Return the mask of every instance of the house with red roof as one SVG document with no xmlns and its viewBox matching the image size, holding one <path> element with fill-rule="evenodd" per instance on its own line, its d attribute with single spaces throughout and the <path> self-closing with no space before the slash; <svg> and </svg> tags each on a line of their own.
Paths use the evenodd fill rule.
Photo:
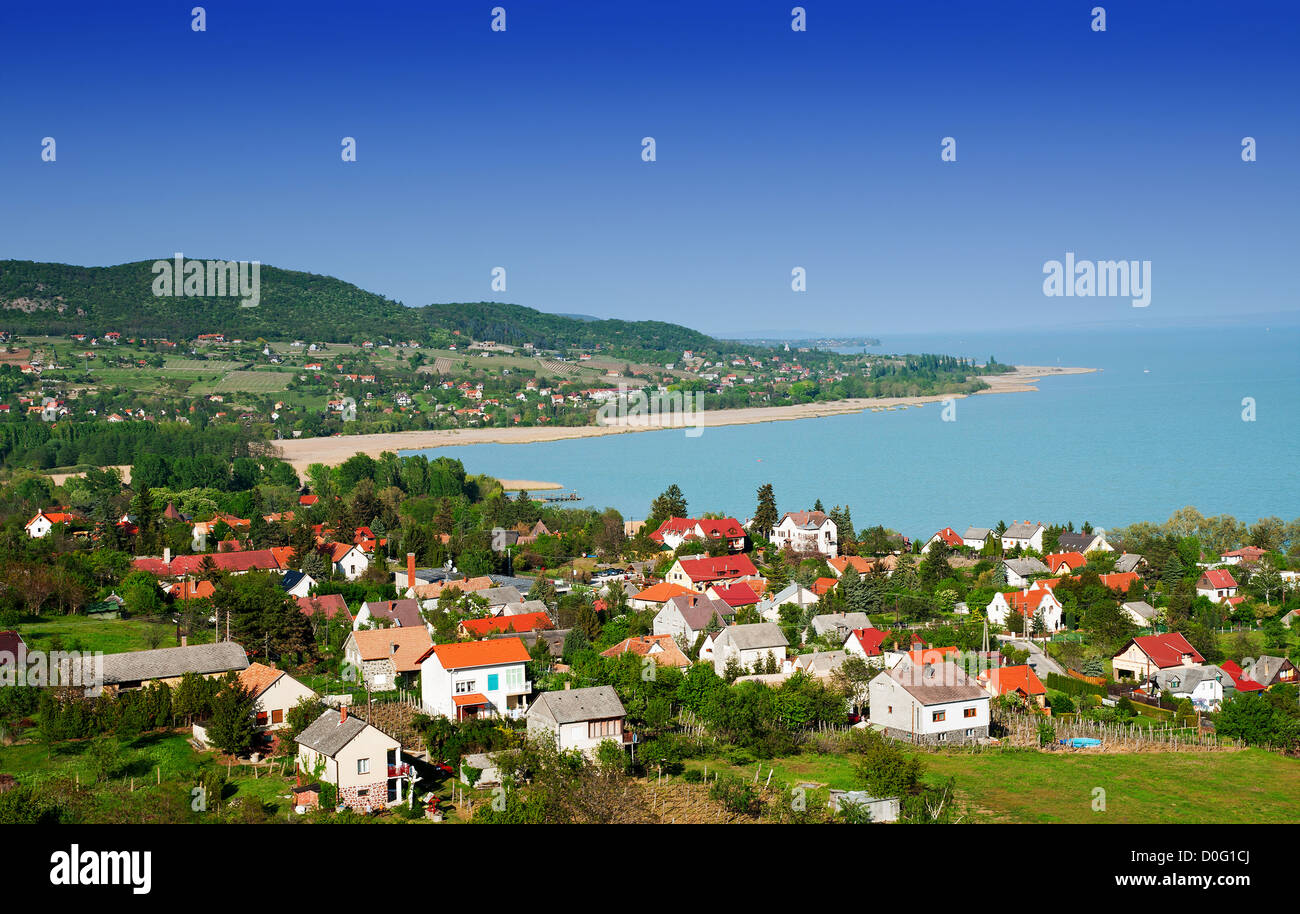
<svg viewBox="0 0 1300 914">
<path fill-rule="evenodd" d="M 649 658 L 658 666 L 683 668 L 690 665 L 690 660 L 681 650 L 671 634 L 637 636 L 630 637 L 602 652 L 601 657 L 616 658 L 626 653 L 630 653 Z"/>
<path fill-rule="evenodd" d="M 1220 555 L 1220 561 L 1225 564 L 1234 565 L 1250 565 L 1258 562 L 1267 554 L 1267 550 L 1253 546 L 1248 546 L 1240 549 L 1225 552 Z"/>
<path fill-rule="evenodd" d="M 1048 554 L 1042 559 L 1052 574 L 1070 574 L 1084 567 L 1087 563 L 1086 555 L 1079 552 L 1068 551 Z"/>
<path fill-rule="evenodd" d="M 760 577 L 756 568 L 745 554 L 715 557 L 682 558 L 675 562 L 665 577 L 665 581 L 703 593 L 714 584 L 756 580 Z"/>
<path fill-rule="evenodd" d="M 1148 681 L 1158 671 L 1179 667 L 1199 665 L 1206 661 L 1180 632 L 1169 633 L 1138 636 L 1130 640 L 1112 659 L 1112 666 L 1116 680 L 1135 680 L 1139 682 Z"/>
<path fill-rule="evenodd" d="M 989 624 L 1003 630 L 1012 611 L 1018 611 L 1025 620 L 1027 626 L 1032 633 L 1033 620 L 1040 616 L 1045 630 L 1050 633 L 1060 630 L 1063 626 L 1063 607 L 1049 587 L 1003 592 L 995 594 L 986 611 Z"/>
<path fill-rule="evenodd" d="M 26 531 L 30 538 L 44 538 L 56 524 L 70 524 L 79 519 L 77 515 L 69 511 L 59 508 L 54 508 L 47 510 L 38 510 L 37 514 L 24 526 Z"/>
<path fill-rule="evenodd" d="M 924 545 L 921 550 L 922 554 L 927 554 L 932 546 L 938 543 L 942 543 L 951 548 L 956 548 L 964 545 L 964 541 L 961 535 L 957 534 L 953 528 L 946 527 L 935 533 Z"/>
<path fill-rule="evenodd" d="M 1228 569 L 1208 569 L 1202 575 L 1196 585 L 1197 596 L 1207 596 L 1212 602 L 1219 603 L 1237 596 L 1238 584 Z"/>
<path fill-rule="evenodd" d="M 754 606 L 759 602 L 760 596 L 754 589 L 751 582 L 744 581 L 730 584 L 710 586 L 705 592 L 706 597 L 725 602 L 733 611 L 746 606 Z"/>
<path fill-rule="evenodd" d="M 674 550 L 684 543 L 693 541 L 714 542 L 725 541 L 730 552 L 740 552 L 744 550 L 746 539 L 746 531 L 735 518 L 722 518 L 718 519 L 668 518 L 648 537 L 654 542 Z"/>
<path fill-rule="evenodd" d="M 505 615 L 478 619 L 463 620 L 458 627 L 458 632 L 462 638 L 482 639 L 498 633 L 523 633 L 550 629 L 555 627 L 547 612 L 531 612 L 510 616 Z"/>
<path fill-rule="evenodd" d="M 1046 707 L 1046 689 L 1031 667 L 1027 665 L 1016 665 L 983 670 L 979 673 L 978 680 L 993 699 L 1008 694 L 1015 694 L 1027 703 L 1035 704 L 1040 708 Z"/>
<path fill-rule="evenodd" d="M 1247 677 L 1240 666 L 1235 661 L 1227 661 L 1220 665 L 1223 670 L 1229 674 L 1237 691 L 1242 693 L 1266 691 L 1267 686 Z"/>
<path fill-rule="evenodd" d="M 883 657 L 883 642 L 888 635 L 887 631 L 882 630 L 872 627 L 851 630 L 844 644 L 844 651 L 848 654 L 856 655 L 868 660 Z"/>
<path fill-rule="evenodd" d="M 340 616 L 351 625 L 353 620 L 345 599 L 341 594 L 328 594 L 324 595 L 297 597 L 297 603 L 304 615 L 311 617 L 319 616 L 332 621 L 336 616 Z"/>
<path fill-rule="evenodd" d="M 526 680 L 525 665 L 531 658 L 522 640 L 518 636 L 477 641 L 435 645 L 427 650 L 420 661 L 422 704 L 426 713 L 439 714 L 456 721 L 483 715 L 519 718 L 525 713 L 533 684 Z"/>
<path fill-rule="evenodd" d="M 634 610 L 660 609 L 670 600 L 679 596 L 697 593 L 692 588 L 678 584 L 660 582 L 651 585 L 637 592 L 629 597 L 629 604 Z"/>
</svg>

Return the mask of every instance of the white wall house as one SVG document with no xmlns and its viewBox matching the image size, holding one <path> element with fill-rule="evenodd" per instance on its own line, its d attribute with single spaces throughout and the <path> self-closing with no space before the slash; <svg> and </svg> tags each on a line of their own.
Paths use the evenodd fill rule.
<svg viewBox="0 0 1300 914">
<path fill-rule="evenodd" d="M 397 805 L 405 800 L 406 783 L 410 775 L 409 765 L 403 761 L 399 742 L 376 728 L 350 715 L 345 707 L 341 711 L 327 710 L 297 737 L 298 748 L 297 766 L 307 777 L 319 779 L 337 786 L 339 802 L 361 812 Z"/>
<path fill-rule="evenodd" d="M 60 523 L 66 523 L 73 519 L 72 515 L 66 512 L 50 511 L 39 511 L 24 527 L 30 538 L 42 538 L 49 534 L 55 524 Z"/>
<path fill-rule="evenodd" d="M 543 693 L 526 712 L 528 736 L 534 739 L 551 739 L 560 751 L 579 750 L 591 756 L 603 741 L 609 740 L 620 746 L 624 745 L 624 724 L 626 712 L 613 687 L 607 685 L 595 687 Z"/>
<path fill-rule="evenodd" d="M 1004 550 L 1011 550 L 1018 546 L 1023 549 L 1032 549 L 1042 553 L 1043 543 L 1043 538 L 1046 528 L 1041 523 L 1018 522 L 1008 527 L 1001 537 L 1001 543 Z"/>
<path fill-rule="evenodd" d="M 816 511 L 787 512 L 773 531 L 772 542 L 779 548 L 789 548 L 795 552 L 819 554 L 828 557 L 836 557 L 838 553 L 838 531 L 836 526 L 824 512 Z"/>
<path fill-rule="evenodd" d="M 957 665 L 950 663 L 915 664 L 911 659 L 907 659 L 872 679 L 869 688 L 870 722 L 893 737 L 927 743 L 968 744 L 987 738 L 990 719 L 990 699 L 988 694 Z"/>
<path fill-rule="evenodd" d="M 1026 620 L 1030 620 L 1032 629 L 1032 621 L 1041 611 L 1044 626 L 1049 633 L 1060 630 L 1063 625 L 1063 608 L 1050 589 L 1046 589 L 1000 592 L 996 594 L 985 611 L 990 625 L 1004 629 L 1008 617 L 1013 609 L 1019 610 Z"/>
<path fill-rule="evenodd" d="M 1230 571 L 1226 569 L 1209 569 L 1204 572 L 1198 581 L 1196 587 L 1196 594 L 1208 597 L 1213 602 L 1218 603 L 1237 595 L 1238 585 Z"/>
<path fill-rule="evenodd" d="M 335 572 L 350 581 L 358 579 L 368 570 L 371 560 L 369 555 L 357 546 L 344 544 L 335 544 L 331 559 Z"/>
<path fill-rule="evenodd" d="M 526 680 L 525 665 L 531 659 L 521 639 L 512 637 L 470 642 L 434 645 L 421 660 L 421 684 L 423 708 L 427 713 L 443 715 L 453 720 L 461 720 L 479 715 L 521 717 L 526 710 L 533 683 Z"/>
<path fill-rule="evenodd" d="M 765 665 L 769 654 L 774 657 L 779 669 L 785 659 L 788 642 L 777 625 L 766 622 L 731 626 L 713 636 L 711 658 L 716 672 L 722 676 L 729 661 L 734 657 L 746 671 L 752 672 L 756 663 Z"/>
<path fill-rule="evenodd" d="M 313 699 L 319 697 L 316 693 L 283 671 L 258 663 L 253 663 L 239 673 L 240 684 L 251 693 L 255 701 L 254 709 L 258 726 L 270 730 L 277 730 L 287 725 L 287 713 L 304 699 Z"/>
</svg>

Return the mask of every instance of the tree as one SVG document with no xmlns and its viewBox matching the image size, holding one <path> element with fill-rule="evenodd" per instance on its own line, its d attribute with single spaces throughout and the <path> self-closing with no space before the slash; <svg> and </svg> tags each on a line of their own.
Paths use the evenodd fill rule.
<svg viewBox="0 0 1300 914">
<path fill-rule="evenodd" d="M 646 526 L 653 531 L 665 520 L 676 517 L 683 518 L 687 516 L 688 506 L 684 495 L 678 485 L 672 484 L 652 502 Z"/>
<path fill-rule="evenodd" d="M 206 727 L 209 740 L 214 746 L 231 755 L 241 755 L 250 749 L 256 735 L 255 700 L 251 692 L 241 685 L 232 677 L 216 695 L 213 700 L 211 716 Z"/>
<path fill-rule="evenodd" d="M 766 539 L 770 539 L 772 533 L 778 522 L 777 508 L 772 483 L 764 483 L 757 491 L 757 506 L 752 521 L 752 529 Z"/>
<path fill-rule="evenodd" d="M 855 766 L 855 776 L 859 783 L 871 796 L 879 798 L 906 797 L 919 793 L 924 766 L 919 757 L 908 754 L 878 732 L 870 729 L 856 729 L 851 732 L 850 750 L 860 757 Z"/>
</svg>

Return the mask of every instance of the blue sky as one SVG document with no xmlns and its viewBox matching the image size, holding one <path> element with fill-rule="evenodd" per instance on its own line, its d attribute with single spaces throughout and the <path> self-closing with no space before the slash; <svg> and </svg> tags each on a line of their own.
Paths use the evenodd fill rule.
<svg viewBox="0 0 1300 914">
<path fill-rule="evenodd" d="M 0 172 L 5 176 L 0 257 L 102 265 L 171 256 L 232 257 L 333 275 L 405 302 L 504 300 L 557 312 L 671 320 L 730 337 L 767 331 L 860 334 L 937 329 L 1069 328 L 1098 322 L 1201 322 L 1300 310 L 1295 261 L 1300 180 L 1300 12 L 1284 3 L 926 2 L 806 2 L 808 32 L 790 30 L 792 2 L 653 2 L 247 3 L 207 2 L 207 32 L 191 32 L 188 3 L 5 4 Z M 1126 298 L 1044 298 L 1041 267 L 1069 250 L 1081 259 L 1152 261 L 1152 305 L 1135 310 Z M 358 162 L 340 161 L 341 137 L 357 138 Z M 1241 137 L 1257 138 L 1258 162 L 1241 162 Z M 1089 10 L 1104 4 L 1108 31 L 1092 32 Z M 957 139 L 957 162 L 940 162 L 942 137 Z M 805 267 L 809 291 L 791 292 L 790 270 Z M 506 32 L 489 29 L 492 6 L 507 9 Z M 641 161 L 641 137 L 656 138 L 657 162 Z M 507 268 L 507 292 L 490 291 L 494 266 Z M 57 139 L 57 162 L 40 161 L 44 136 Z"/>
</svg>

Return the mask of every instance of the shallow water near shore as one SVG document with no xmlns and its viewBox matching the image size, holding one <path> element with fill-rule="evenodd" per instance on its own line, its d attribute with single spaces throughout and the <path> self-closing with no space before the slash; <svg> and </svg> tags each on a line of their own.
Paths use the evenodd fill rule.
<svg viewBox="0 0 1300 914">
<path fill-rule="evenodd" d="M 758 486 L 773 483 L 780 511 L 809 508 L 815 500 L 851 506 L 856 527 L 879 523 L 913 536 L 929 536 L 935 529 L 1030 519 L 1112 527 L 1140 520 L 1162 521 L 1181 506 L 1192 504 L 1206 514 L 1230 513 L 1246 521 L 1273 514 L 1288 520 L 1300 515 L 1300 327 L 1135 330 L 1060 333 L 924 335 L 885 337 L 878 352 L 944 352 L 1020 364 L 1096 367 L 1099 373 L 1043 378 L 1037 392 L 969 397 L 956 401 L 956 421 L 943 422 L 941 405 L 708 429 L 697 438 L 672 430 L 518 445 L 484 444 L 437 448 L 420 453 L 461 458 L 468 470 L 507 478 L 555 481 L 583 495 L 582 507 L 617 507 L 628 520 L 645 518 L 651 500 L 672 482 L 680 485 L 693 512 L 724 511 L 745 520 L 753 511 Z M 1243 421 L 1247 397 L 1254 400 L 1254 421 Z"/>
</svg>

